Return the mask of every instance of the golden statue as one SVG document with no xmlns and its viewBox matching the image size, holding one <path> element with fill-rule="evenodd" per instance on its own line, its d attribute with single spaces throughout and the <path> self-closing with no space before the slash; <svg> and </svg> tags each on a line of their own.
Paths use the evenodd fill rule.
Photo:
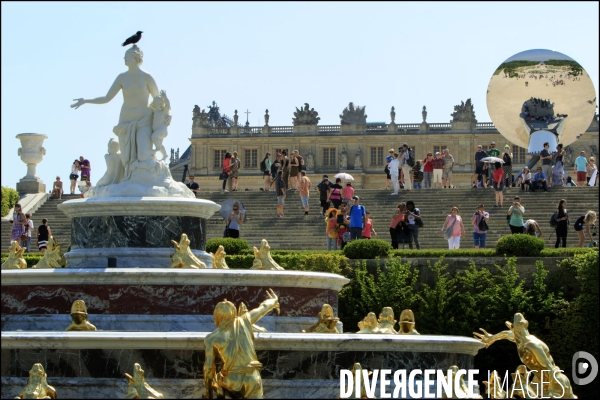
<svg viewBox="0 0 600 400">
<path fill-rule="evenodd" d="M 371 312 L 369 312 L 367 316 L 361 321 L 358 323 L 359 331 L 356 333 L 363 334 L 370 334 L 375 332 L 373 331 L 377 328 L 378 324 L 377 318 L 375 313 Z"/>
<path fill-rule="evenodd" d="M 418 331 L 415 328 L 415 320 L 413 312 L 409 309 L 406 309 L 401 312 L 399 324 L 400 329 L 399 329 L 398 333 L 401 334 L 419 335 Z"/>
<path fill-rule="evenodd" d="M 270 247 L 266 239 L 262 239 L 260 251 L 255 246 L 253 247 L 255 256 L 255 258 L 251 269 L 270 270 L 285 270 L 276 263 L 273 259 L 270 254 Z"/>
<path fill-rule="evenodd" d="M 356 393 L 356 385 L 352 385 L 352 390 L 350 394 L 347 398 L 355 398 L 368 399 L 369 397 L 367 396 L 366 389 L 365 378 L 362 372 L 362 367 L 360 363 L 354 363 L 354 364 L 351 370 L 352 375 L 355 380 L 356 376 L 356 370 L 360 371 L 361 383 L 361 392 L 359 397 Z M 372 371 L 368 371 L 368 376 L 372 375 Z M 338 398 L 342 398 L 339 395 Z"/>
<path fill-rule="evenodd" d="M 534 386 L 531 385 L 532 382 L 527 382 L 528 373 L 527 369 L 525 365 L 519 365 L 514 373 L 511 374 L 513 383 L 510 392 L 511 397 L 517 395 L 521 398 L 526 399 L 535 399 L 539 398 L 537 391 L 538 385 Z"/>
<path fill-rule="evenodd" d="M 126 394 L 125 399 L 163 399 L 164 395 L 158 392 L 149 386 L 145 379 L 144 375 L 144 371 L 138 363 L 134 363 L 134 377 L 124 372 L 124 376 L 128 381 L 128 389 Z"/>
<path fill-rule="evenodd" d="M 206 264 L 197 258 L 192 252 L 189 246 L 190 245 L 190 241 L 185 233 L 182 233 L 179 244 L 175 240 L 171 240 L 175 247 L 175 253 L 171 257 L 172 259 L 171 268 L 182 268 L 203 269 L 207 268 Z"/>
<path fill-rule="evenodd" d="M 86 306 L 84 300 L 77 300 L 72 304 L 71 313 L 72 322 L 66 329 L 66 331 L 95 331 L 98 329 L 86 319 L 88 315 Z"/>
<path fill-rule="evenodd" d="M 468 387 L 464 379 L 464 375 L 461 375 L 459 379 L 459 384 L 456 388 L 454 378 L 460 367 L 454 365 L 449 368 L 450 372 L 446 374 L 446 382 L 450 379 L 452 391 L 452 397 L 447 397 L 445 390 L 442 390 L 442 398 L 445 399 L 451 398 L 452 399 L 467 399 L 469 391 L 468 392 Z M 482 396 L 474 394 L 473 399 L 482 399 Z M 451 375 L 450 377 L 447 375 Z"/>
<path fill-rule="evenodd" d="M 262 364 L 258 361 L 254 345 L 254 337 L 252 325 L 274 308 L 279 312 L 279 305 L 278 298 L 270 288 L 266 293 L 269 298 L 261 303 L 259 307 L 250 311 L 241 303 L 237 312 L 234 304 L 225 300 L 217 304 L 214 311 L 214 322 L 217 329 L 205 337 L 205 361 L 203 370 L 206 392 L 204 398 L 212 399 L 214 394 L 220 399 L 226 395 L 232 398 L 263 398 L 263 391 L 260 371 Z M 217 372 L 217 357 L 221 358 L 222 366 L 221 370 Z"/>
<path fill-rule="evenodd" d="M 8 257 L 4 263 L 2 263 L 1 268 L 2 270 L 9 269 L 27 269 L 27 264 L 23 256 L 25 248 L 20 247 L 19 242 L 15 241 L 11 241 Z"/>
<path fill-rule="evenodd" d="M 64 267 L 66 263 L 65 259 L 64 254 L 61 250 L 61 246 L 51 235 L 47 243 L 47 248 L 39 262 L 33 268 L 39 269 L 50 268 L 60 268 Z"/>
<path fill-rule="evenodd" d="M 483 381 L 486 387 L 486 391 L 488 398 L 495 399 L 503 399 L 508 398 L 508 394 L 503 390 L 501 382 L 497 371 L 494 370 L 489 377 L 490 381 Z"/>
<path fill-rule="evenodd" d="M 223 246 L 219 244 L 219 246 L 215 253 L 209 253 L 212 257 L 213 262 L 212 264 L 214 269 L 229 269 L 225 259 L 226 253 Z"/>
<path fill-rule="evenodd" d="M 318 321 L 308 329 L 301 332 L 305 333 L 339 333 L 336 327 L 339 318 L 334 317 L 333 308 L 328 304 L 323 304 L 321 312 L 318 313 Z"/>
<path fill-rule="evenodd" d="M 381 312 L 378 319 L 379 324 L 373 331 L 373 333 L 384 334 L 396 334 L 398 333 L 394 328 L 395 323 L 397 322 L 394 318 L 394 313 L 392 307 L 384 307 Z"/>
<path fill-rule="evenodd" d="M 475 337 L 488 347 L 498 340 L 506 339 L 516 343 L 518 355 L 526 368 L 533 371 L 534 378 L 530 381 L 539 385 L 542 381 L 540 371 L 545 370 L 549 376 L 548 381 L 544 381 L 541 396 L 559 398 L 562 394 L 562 398 L 576 398 L 572 391 L 572 388 L 568 377 L 561 372 L 559 367 L 555 365 L 554 361 L 546 344 L 528 331 L 528 322 L 521 313 L 515 313 L 513 324 L 506 320 L 506 325 L 510 329 L 493 335 L 480 328 L 483 334 L 474 332 Z"/>
<path fill-rule="evenodd" d="M 47 375 L 42 365 L 39 363 L 35 363 L 29 373 L 29 378 L 27 384 L 23 390 L 15 399 L 56 399 L 56 390 L 46 382 Z"/>
</svg>

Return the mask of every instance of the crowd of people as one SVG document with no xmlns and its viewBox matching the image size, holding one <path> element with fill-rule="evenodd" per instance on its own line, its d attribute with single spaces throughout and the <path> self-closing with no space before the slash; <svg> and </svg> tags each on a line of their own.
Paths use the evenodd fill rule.
<svg viewBox="0 0 600 400">
<path fill-rule="evenodd" d="M 25 249 L 25 252 L 30 252 L 31 248 L 31 243 L 32 233 L 34 230 L 34 224 L 30 213 L 23 213 L 21 204 L 17 203 L 14 207 L 12 219 L 8 220 L 12 225 L 10 238 L 10 242 L 15 241 L 19 243 L 21 247 Z M 39 225 L 36 231 L 38 250 L 42 252 L 46 252 L 47 242 L 52 234 L 50 228 L 47 224 L 48 220 L 44 218 L 41 225 Z"/>
</svg>

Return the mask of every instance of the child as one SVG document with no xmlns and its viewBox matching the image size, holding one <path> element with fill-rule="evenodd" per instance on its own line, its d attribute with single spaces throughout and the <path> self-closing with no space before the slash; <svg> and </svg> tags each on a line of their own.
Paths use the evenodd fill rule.
<svg viewBox="0 0 600 400">
<path fill-rule="evenodd" d="M 423 173 L 420 160 L 416 160 L 415 163 L 414 167 L 412 168 L 413 176 L 413 188 L 416 189 L 422 189 Z"/>
<path fill-rule="evenodd" d="M 166 160 L 167 156 L 166 150 L 162 142 L 167 135 L 167 127 L 171 121 L 167 121 L 168 116 L 170 116 L 170 103 L 164 90 L 162 90 L 159 95 L 155 96 L 151 105 L 150 106 L 153 110 L 153 121 L 152 130 L 153 128 L 152 140 L 155 146 L 154 152 L 160 152 L 162 156 L 162 160 Z"/>
</svg>

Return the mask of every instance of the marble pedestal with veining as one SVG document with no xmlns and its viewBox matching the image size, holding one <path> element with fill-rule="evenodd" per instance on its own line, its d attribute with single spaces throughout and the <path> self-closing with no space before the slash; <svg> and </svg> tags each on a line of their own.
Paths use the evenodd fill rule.
<svg viewBox="0 0 600 400">
<path fill-rule="evenodd" d="M 179 241 L 182 233 L 187 234 L 192 252 L 210 267 L 213 259 L 205 251 L 206 233 L 206 219 L 219 210 L 220 206 L 209 200 L 182 198 L 138 197 L 119 197 L 115 198 L 94 198 L 71 200 L 57 206 L 71 219 L 71 251 L 65 254 L 69 268 L 124 268 L 133 267 L 156 268 L 169 268 L 171 261 L 170 256 L 174 253 L 172 240 Z"/>
</svg>

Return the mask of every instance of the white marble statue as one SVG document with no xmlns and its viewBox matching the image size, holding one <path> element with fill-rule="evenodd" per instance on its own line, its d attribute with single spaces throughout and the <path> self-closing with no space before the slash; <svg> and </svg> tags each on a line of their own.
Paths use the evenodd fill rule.
<svg viewBox="0 0 600 400">
<path fill-rule="evenodd" d="M 166 150 L 163 144 L 163 140 L 167 137 L 167 127 L 170 123 L 171 115 L 170 110 L 171 110 L 169 101 L 164 90 L 162 90 L 153 100 L 152 104 L 150 106 L 153 111 L 153 122 L 152 127 L 153 131 L 152 136 L 152 141 L 155 147 L 154 153 L 160 152 L 162 156 L 161 160 L 166 160 L 167 156 Z"/>
<path fill-rule="evenodd" d="M 359 148 L 356 153 L 355 161 L 354 165 L 354 169 L 357 170 L 361 170 L 362 168 L 362 152 L 361 148 Z"/>
<path fill-rule="evenodd" d="M 105 159 L 107 170 L 103 177 L 97 182 L 97 187 L 102 186 L 107 186 L 110 184 L 114 184 L 118 183 L 122 180 L 124 172 L 123 166 L 120 159 L 119 148 L 120 150 L 119 143 L 115 138 L 110 138 L 108 145 L 108 154 L 105 155 Z"/>
<path fill-rule="evenodd" d="M 160 93 L 153 77 L 141 68 L 144 53 L 135 45 L 126 51 L 124 59 L 128 70 L 119 74 L 105 96 L 89 99 L 78 98 L 71 106 L 76 109 L 85 104 L 104 104 L 110 102 L 122 89 L 123 101 L 118 124 L 112 131 L 117 135 L 120 147 L 120 158 L 124 171 L 124 176 L 119 182 L 90 188 L 89 197 L 133 197 L 142 196 L 165 197 L 181 197 L 194 198 L 195 194 L 183 184 L 172 179 L 168 166 L 164 160 L 158 161 L 155 157 L 156 150 L 162 153 L 162 149 L 154 149 L 153 145 L 158 140 L 162 141 L 166 135 L 166 126 L 170 125 L 171 117 L 167 100 L 162 107 L 160 99 L 165 100 L 164 92 Z M 158 107 L 149 107 L 149 96 L 154 99 L 158 96 Z M 162 117 L 162 121 L 156 119 L 155 116 Z"/>
</svg>

